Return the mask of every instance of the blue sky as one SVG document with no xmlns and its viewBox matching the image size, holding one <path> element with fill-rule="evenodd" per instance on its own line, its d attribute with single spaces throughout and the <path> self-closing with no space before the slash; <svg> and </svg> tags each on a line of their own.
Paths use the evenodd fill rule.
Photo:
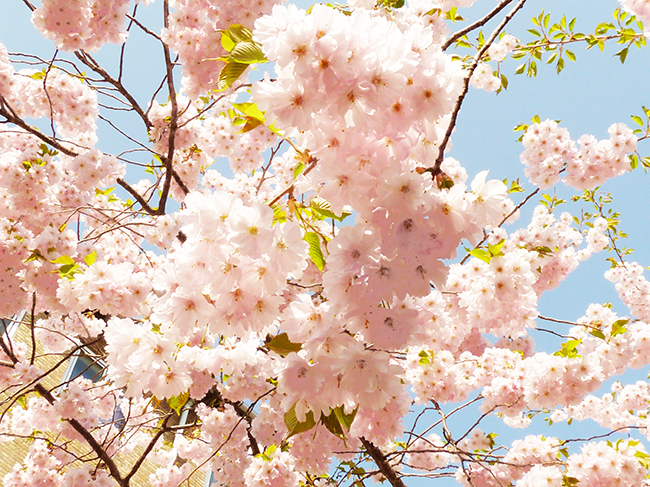
<svg viewBox="0 0 650 487">
<path fill-rule="evenodd" d="M 508 90 L 497 95 L 472 89 L 461 112 L 449 155 L 459 160 L 467 169 L 471 177 L 488 168 L 492 178 L 518 179 L 529 192 L 533 186 L 527 182 L 519 158 L 522 148 L 513 129 L 518 123 L 527 123 L 535 113 L 543 119 L 559 119 L 575 140 L 586 132 L 605 139 L 611 123 L 624 122 L 631 126 L 630 114 L 641 114 L 641 105 L 650 106 L 650 49 L 632 49 L 624 65 L 613 55 L 620 46 L 608 46 L 603 53 L 596 49 L 587 51 L 584 44 L 572 48 L 577 56 L 577 63 L 570 62 L 559 76 L 553 66 L 540 63 L 536 79 L 513 75 L 517 62 L 507 60 L 501 68 L 510 81 Z M 557 289 L 544 295 L 540 302 L 540 312 L 544 315 L 572 321 L 582 316 L 590 303 L 612 302 L 618 314 L 629 314 L 617 296 L 612 285 L 602 277 L 609 267 L 604 254 L 597 254 L 581 266 Z M 649 175 L 638 169 L 604 184 L 603 190 L 611 192 L 614 198 L 614 207 L 621 212 L 621 228 L 629 234 L 627 245 L 636 251 L 628 258 L 650 266 L 650 247 L 648 243 L 648 218 L 646 214 L 650 209 Z M 551 13 L 551 23 L 565 15 L 570 19 L 577 16 L 576 31 L 591 33 L 599 22 L 613 22 L 612 12 L 620 5 L 614 0 L 531 0 L 506 30 L 524 42 L 533 39 L 525 30 L 533 27 L 530 19 L 544 10 Z M 125 80 L 144 106 L 148 103 L 149 79 L 161 80 L 162 51 L 156 43 L 146 39 L 139 29 L 134 29 L 128 46 Z M 0 41 L 12 52 L 35 52 L 47 59 L 53 55 L 52 42 L 41 40 L 31 26 L 28 10 L 21 0 L 4 0 L 0 26 Z M 557 425 L 549 430 L 537 426 L 526 432 L 514 431 L 515 435 L 502 435 L 499 439 L 541 432 L 551 435 L 588 435 L 593 433 L 593 424 L 573 425 L 570 429 Z M 104 151 L 115 153 L 129 146 L 102 124 L 99 147 Z M 473 20 L 496 5 L 495 0 L 480 0 L 474 8 L 459 11 L 464 17 Z M 98 56 L 115 73 L 118 46 L 107 46 Z M 539 332 L 532 335 L 547 349 L 559 348 L 559 339 L 550 339 Z M 144 15 L 157 22 L 161 0 L 141 10 Z M 534 205 L 530 205 L 515 224 L 506 228 L 509 232 L 528 222 Z M 630 381 L 647 378 L 647 369 L 628 374 L 625 379 Z M 650 147 L 643 141 L 639 146 L 640 155 L 650 155 Z M 147 136 L 134 118 L 134 135 Z M 558 187 L 558 195 L 568 199 L 573 192 Z M 467 24 L 459 23 L 451 26 L 452 31 Z M 457 485 L 442 480 L 435 485 Z M 299 6 L 309 6 L 309 2 L 299 1 Z M 561 332 L 566 329 L 543 325 Z M 463 421 L 454 424 L 461 431 Z M 513 197 L 517 203 L 524 193 Z M 491 33 L 492 23 L 485 29 Z"/>
</svg>

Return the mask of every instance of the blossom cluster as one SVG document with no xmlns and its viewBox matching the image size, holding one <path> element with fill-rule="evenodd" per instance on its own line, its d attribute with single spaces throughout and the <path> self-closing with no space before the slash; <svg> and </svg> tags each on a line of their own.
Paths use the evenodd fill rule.
<svg viewBox="0 0 650 487">
<path fill-rule="evenodd" d="M 637 138 L 625 124 L 614 124 L 609 129 L 610 139 L 598 141 L 594 136 L 584 135 L 578 139 L 579 149 L 571 138 L 568 131 L 560 127 L 555 121 L 547 120 L 529 126 L 523 137 L 524 151 L 521 155 L 521 160 L 526 166 L 526 174 L 533 183 L 544 190 L 559 181 L 561 172 L 566 170 L 567 174 L 562 182 L 576 189 L 590 189 L 600 185 L 609 179 L 632 169 L 627 154 L 636 151 Z"/>
<path fill-rule="evenodd" d="M 37 29 L 46 37 L 55 41 L 57 48 L 67 51 L 84 50 L 96 50 L 107 43 L 114 43 L 121 44 L 126 40 L 127 34 L 125 27 L 126 16 L 130 0 L 43 0 L 41 6 L 32 13 L 32 21 Z"/>
<path fill-rule="evenodd" d="M 641 320 L 650 322 L 650 284 L 643 275 L 643 267 L 639 264 L 635 262 L 630 262 L 616 267 L 608 271 L 605 276 L 609 281 L 615 283 L 616 290 L 623 301 L 630 310 L 632 315 Z"/>
<path fill-rule="evenodd" d="M 18 392 L 10 410 L 0 418 L 0 441 L 43 433 L 49 441 L 34 440 L 23 463 L 4 478 L 5 485 L 112 485 L 108 470 L 89 468 L 80 457 L 127 463 L 132 452 L 148 452 L 150 486 L 178 486 L 207 473 L 219 484 L 244 487 L 313 484 L 329 475 L 333 458 L 359 472 L 358 451 L 370 452 L 369 443 L 387 454 L 381 468 L 406 466 L 432 476 L 453 471 L 460 486 L 642 485 L 647 472 L 645 447 L 636 441 L 583 442 L 580 451 L 549 435 L 529 435 L 505 447 L 475 425 L 456 441 L 443 415 L 440 428 L 406 425 L 414 405 L 430 405 L 415 422 L 460 401 L 475 402 L 478 416 L 498 415 L 508 427 L 526 428 L 538 414 L 553 422 L 590 419 L 607 428 L 648 428 L 648 384 L 615 385 L 610 395 L 593 395 L 610 377 L 650 363 L 650 286 L 639 263 L 622 263 L 606 273 L 633 318 L 621 317 L 608 306 L 593 304 L 564 334 L 558 350 L 541 349 L 532 337 L 543 319 L 538 310 L 539 299 L 595 253 L 608 248 L 609 219 L 597 216 L 582 233 L 569 212 L 558 213 L 549 200 L 534 209 L 529 223 L 509 233 L 503 226 L 520 215 L 505 184 L 482 171 L 471 178 L 460 162 L 440 152 L 469 72 L 442 47 L 450 32 L 443 18 L 449 9 L 470 6 L 475 0 L 414 0 L 395 10 L 368 0 L 352 0 L 348 8 L 317 3 L 308 11 L 273 0 L 173 0 L 161 41 L 176 51 L 183 70 L 182 88 L 164 103 L 153 99 L 144 115 L 154 162 L 146 169 L 154 178 L 126 184 L 121 160 L 95 148 L 100 104 L 93 80 L 54 67 L 16 71 L 5 48 L 0 44 L 0 108 L 18 117 L 51 120 L 49 133 L 6 125 L 0 129 L 0 313 L 8 315 L 34 304 L 31 343 L 1 341 L 0 391 L 36 389 L 41 395 Z M 574 142 L 566 129 L 549 120 L 529 126 L 523 138 L 526 175 L 539 187 L 548 188 L 561 180 L 576 189 L 591 188 L 630 169 L 628 154 L 636 150 L 637 137 L 623 123 L 610 126 L 608 141 L 586 135 Z M 124 42 L 127 1 L 44 0 L 33 16 L 38 29 L 64 50 L 95 49 L 107 42 Z M 222 34 L 232 23 L 255 29 L 253 37 L 274 65 L 275 73 L 251 84 L 249 100 L 238 85 L 221 96 L 215 93 L 226 51 Z M 54 356 L 61 363 L 90 346 L 103 349 L 103 377 L 75 379 L 45 390 L 45 379 L 53 373 L 40 359 Z M 473 87 L 495 91 L 501 87 L 489 64 L 481 62 L 470 80 Z M 502 62 L 519 44 L 513 35 L 505 35 L 487 51 L 492 61 Z M 212 166 L 218 157 L 228 158 L 232 178 Z M 117 183 L 138 201 L 123 201 Z M 68 452 L 69 444 L 82 445 L 83 454 Z"/>
<path fill-rule="evenodd" d="M 206 0 L 171 0 L 170 7 L 174 9 L 169 18 L 169 26 L 163 29 L 162 37 L 168 45 L 176 51 L 183 66 L 183 91 L 193 99 L 218 87 L 219 73 L 224 64 L 219 58 L 227 54 L 221 43 L 221 30 L 226 29 L 233 24 L 239 24 L 251 29 L 256 18 L 269 12 L 279 0 L 239 0 L 235 2 L 218 2 Z"/>
<path fill-rule="evenodd" d="M 650 5 L 644 0 L 619 0 L 622 6 L 628 11 L 633 13 L 641 21 L 647 24 L 650 23 Z"/>
</svg>

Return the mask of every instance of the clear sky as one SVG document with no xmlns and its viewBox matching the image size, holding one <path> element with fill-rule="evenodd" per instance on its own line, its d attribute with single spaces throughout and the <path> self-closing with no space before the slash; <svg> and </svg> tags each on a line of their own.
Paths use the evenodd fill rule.
<svg viewBox="0 0 650 487">
<path fill-rule="evenodd" d="M 650 106 L 650 49 L 632 49 L 624 66 L 613 54 L 621 48 L 617 45 L 608 46 L 603 53 L 596 49 L 586 51 L 584 43 L 572 47 L 578 62 L 568 62 L 565 70 L 558 76 L 553 66 L 540 63 L 536 79 L 513 74 L 518 62 L 507 60 L 501 68 L 510 81 L 508 90 L 497 95 L 471 89 L 460 116 L 449 155 L 459 160 L 467 169 L 471 179 L 480 171 L 489 169 L 492 178 L 518 178 L 528 193 L 533 187 L 526 179 L 519 158 L 522 148 L 513 129 L 518 123 L 528 123 L 532 115 L 559 120 L 576 141 L 584 133 L 594 134 L 598 139 L 607 138 L 607 129 L 612 123 L 623 122 L 631 126 L 630 114 L 641 114 L 641 105 Z M 556 290 L 544 295 L 539 309 L 543 315 L 572 321 L 582 316 L 590 303 L 613 302 L 615 311 L 622 315 L 629 314 L 615 293 L 613 285 L 602 277 L 609 266 L 601 252 L 580 267 Z M 650 194 L 649 188 L 650 176 L 638 169 L 631 173 L 608 182 L 603 189 L 613 194 L 615 208 L 621 212 L 621 228 L 630 235 L 626 245 L 636 250 L 629 259 L 650 266 L 649 226 Z M 612 13 L 619 5 L 616 0 L 531 0 L 506 30 L 525 42 L 533 38 L 525 30 L 533 27 L 530 19 L 544 9 L 551 14 L 551 22 L 558 21 L 564 15 L 577 18 L 575 29 L 585 33 L 592 32 L 598 23 L 613 21 Z M 3 0 L 0 18 L 0 41 L 12 52 L 35 52 L 47 59 L 53 55 L 52 43 L 38 39 L 37 33 L 31 28 L 29 11 L 21 0 Z M 129 42 L 125 80 L 144 106 L 148 103 L 150 89 L 149 80 L 162 78 L 161 49 L 148 40 L 142 48 L 134 49 Z M 546 431 L 541 424 L 524 434 L 538 433 L 581 436 L 593 434 L 593 424 L 574 425 L 569 429 L 558 425 Z M 99 148 L 114 153 L 127 147 L 121 138 L 101 126 Z M 458 12 L 471 21 L 495 6 L 495 0 L 479 0 L 474 8 Z M 533 336 L 548 350 L 558 349 L 560 340 L 533 331 Z M 112 46 L 102 49 L 101 56 L 113 70 L 118 47 Z M 141 10 L 155 22 L 161 9 L 159 0 Z M 532 204 L 515 224 L 506 228 L 510 231 L 529 222 Z M 628 374 L 627 379 L 646 379 L 648 370 Z M 650 155 L 650 147 L 643 141 L 638 148 L 641 155 Z M 135 125 L 133 135 L 147 138 L 140 125 Z M 545 327 L 564 333 L 564 328 L 542 323 Z M 560 189 L 557 195 L 568 198 L 572 192 Z M 134 28 L 132 36 L 145 39 L 140 31 Z M 450 26 L 453 31 L 468 24 L 464 22 Z M 488 34 L 494 26 L 494 21 L 485 28 Z M 513 197 L 517 203 L 526 192 Z M 523 431 L 515 431 L 511 438 L 522 435 Z M 434 485 L 457 485 L 443 481 Z M 298 4 L 304 7 L 311 4 L 302 0 Z M 461 430 L 463 422 L 454 423 Z"/>
</svg>

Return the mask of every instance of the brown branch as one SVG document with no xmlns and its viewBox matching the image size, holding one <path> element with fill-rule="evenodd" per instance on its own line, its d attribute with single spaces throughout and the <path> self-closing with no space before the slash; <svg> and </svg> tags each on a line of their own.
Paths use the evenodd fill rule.
<svg viewBox="0 0 650 487">
<path fill-rule="evenodd" d="M 484 25 L 497 15 L 497 14 L 514 0 L 504 0 L 498 5 L 490 12 L 484 17 L 453 34 L 449 37 L 447 41 L 443 44 L 442 49 L 444 52 L 447 49 L 457 40 L 473 30 Z"/>
<path fill-rule="evenodd" d="M 556 323 L 567 324 L 573 326 L 583 326 L 591 328 L 598 329 L 597 327 L 594 327 L 584 324 L 563 320 L 547 317 L 538 314 L 538 318 L 543 320 L 552 322 Z"/>
<path fill-rule="evenodd" d="M 114 86 L 120 94 L 126 98 L 130 105 L 143 121 L 148 131 L 153 125 L 138 103 L 135 99 L 119 80 L 115 79 L 98 64 L 89 54 L 84 51 L 75 51 L 75 55 L 80 61 L 102 77 L 106 82 Z"/>
<path fill-rule="evenodd" d="M 535 195 L 541 190 L 538 188 L 530 194 L 520 203 L 507 215 L 505 216 L 497 226 L 499 229 L 509 219 L 522 207 Z M 476 244 L 474 248 L 477 248 L 487 241 L 488 237 L 489 236 L 485 236 L 481 241 Z M 470 255 L 469 252 L 460 262 L 461 265 L 465 263 L 469 259 Z"/>
<path fill-rule="evenodd" d="M 23 0 L 23 4 L 24 2 L 31 11 L 37 10 L 36 9 L 36 7 L 27 0 Z"/>
<path fill-rule="evenodd" d="M 134 15 L 127 14 L 126 16 L 131 22 L 135 24 L 142 30 L 147 34 L 153 37 L 161 42 L 163 42 L 161 37 L 153 31 L 149 29 L 135 18 L 135 12 L 134 10 Z"/>
<path fill-rule="evenodd" d="M 123 136 L 132 142 L 138 145 L 142 149 L 150 153 L 153 153 L 152 149 L 148 147 L 121 129 L 112 121 L 108 118 L 100 114 L 98 118 L 109 125 L 115 130 Z M 125 111 L 127 110 L 131 111 L 128 108 L 120 109 L 113 107 L 104 106 L 104 108 L 108 109 Z"/>
<path fill-rule="evenodd" d="M 96 343 L 103 339 L 103 335 L 92 341 L 78 345 L 66 353 L 66 355 L 48 369 L 33 379 L 27 384 L 22 385 L 16 392 L 12 392 L 13 397 L 9 403 L 5 402 L 3 404 L 4 410 L 0 415 L 0 423 L 4 417 L 22 394 L 28 391 L 31 386 L 39 382 L 60 367 L 64 362 L 68 361 L 73 354 L 79 350 Z M 4 343 L 0 336 L 0 345 L 3 345 L 3 349 L 13 363 L 15 369 L 15 364 L 19 362 L 19 360 L 11 350 L 9 354 L 4 346 Z M 0 391 L 0 394 L 8 394 L 9 389 L 13 387 L 18 387 L 18 385 L 10 386 Z"/>
<path fill-rule="evenodd" d="M 163 421 L 161 427 L 156 434 L 152 437 L 147 446 L 135 463 L 133 465 L 130 472 L 124 477 L 124 480 L 128 486 L 129 480 L 135 475 L 146 459 L 148 455 L 153 449 L 155 445 L 158 440 L 164 433 L 168 431 L 167 423 L 171 416 L 167 415 Z"/>
<path fill-rule="evenodd" d="M 0 99 L 3 103 L 0 104 L 0 115 L 4 116 L 7 120 L 9 122 L 21 128 L 27 132 L 37 137 L 62 153 L 71 157 L 76 157 L 78 154 L 60 144 L 57 140 L 42 133 L 38 130 L 28 124 L 20 118 L 10 112 L 6 107 L 7 106 L 5 101 L 0 95 Z"/>
<path fill-rule="evenodd" d="M 382 474 L 390 483 L 394 487 L 406 487 L 403 481 L 398 477 L 396 472 L 386 459 L 386 458 L 379 448 L 377 448 L 374 444 L 363 437 L 359 438 L 367 452 L 370 455 Z"/>
<path fill-rule="evenodd" d="M 129 483 L 128 479 L 123 478 L 116 464 L 103 447 L 97 441 L 92 435 L 78 420 L 71 418 L 65 418 L 66 421 L 79 433 L 107 467 L 112 476 L 121 487 L 128 487 Z M 34 389 L 51 404 L 54 404 L 56 401 L 53 395 L 41 384 L 36 384 Z"/>
<path fill-rule="evenodd" d="M 161 215 L 165 213 L 165 208 L 170 189 L 173 176 L 173 162 L 175 147 L 175 138 L 178 121 L 178 108 L 173 77 L 173 64 L 169 47 L 165 44 L 163 44 L 164 55 L 165 59 L 167 84 L 171 107 L 171 116 L 169 133 L 168 138 L 168 150 L 167 155 L 164 160 L 165 168 L 165 178 L 162 189 L 157 214 Z M 169 28 L 169 0 L 164 0 L 164 24 L 165 28 Z"/>
<path fill-rule="evenodd" d="M 437 158 L 433 166 L 427 169 L 434 179 L 441 171 L 441 165 L 444 159 L 444 153 L 456 125 L 458 114 L 465 98 L 469 90 L 470 79 L 485 53 L 502 30 L 523 6 L 527 0 L 520 0 L 517 4 L 505 17 L 486 42 L 478 52 L 474 60 L 471 65 L 468 73 L 464 80 L 463 89 L 457 100 L 451 116 L 451 118 L 444 137 L 439 149 Z"/>
<path fill-rule="evenodd" d="M 121 178 L 117 178 L 117 183 L 133 196 L 146 212 L 152 215 L 156 215 L 157 213 L 142 197 L 132 186 Z"/>
<path fill-rule="evenodd" d="M 36 350 L 35 325 L 35 320 L 36 294 L 37 293 L 33 292 L 32 297 L 32 304 L 30 321 L 31 341 L 31 350 L 30 365 L 34 365 Z"/>
<path fill-rule="evenodd" d="M 184 182 L 175 170 L 172 170 L 172 175 L 174 180 L 178 185 L 181 189 L 183 191 L 184 195 L 186 195 L 190 192 L 188 188 Z"/>
<path fill-rule="evenodd" d="M 280 194 L 273 199 L 273 200 L 267 204 L 272 207 L 276 203 L 284 196 L 292 192 L 294 188 L 294 183 Z M 308 174 L 312 170 L 313 170 L 319 160 L 316 158 L 310 157 L 310 163 L 309 165 L 302 174 L 304 175 Z"/>
</svg>

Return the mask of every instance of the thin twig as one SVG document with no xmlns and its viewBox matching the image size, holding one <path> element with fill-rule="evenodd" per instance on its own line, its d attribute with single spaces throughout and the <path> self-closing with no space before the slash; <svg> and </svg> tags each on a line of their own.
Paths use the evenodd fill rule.
<svg viewBox="0 0 650 487">
<path fill-rule="evenodd" d="M 30 321 L 31 346 L 30 365 L 34 365 L 34 363 L 36 352 L 36 348 L 35 325 L 34 327 L 35 319 L 36 297 L 36 292 L 32 292 L 32 303 Z"/>
<path fill-rule="evenodd" d="M 463 89 L 456 102 L 447 130 L 439 148 L 438 156 L 433 166 L 427 169 L 434 179 L 441 171 L 440 167 L 444 159 L 444 153 L 451 137 L 451 134 L 456 126 L 457 118 L 464 100 L 469 90 L 469 86 L 472 75 L 483 57 L 485 53 L 502 30 L 514 16 L 523 6 L 527 0 L 520 0 L 514 8 L 508 13 L 500 24 L 493 32 L 486 42 L 478 52 L 464 80 Z"/>
<path fill-rule="evenodd" d="M 75 55 L 80 61 L 102 77 L 106 82 L 114 86 L 120 94 L 126 98 L 132 108 L 140 117 L 148 130 L 150 130 L 153 125 L 143 110 L 135 99 L 119 80 L 114 78 L 97 63 L 89 54 L 84 51 L 75 51 Z"/>
<path fill-rule="evenodd" d="M 521 202 L 507 215 L 505 216 L 497 226 L 499 229 L 503 225 L 522 207 L 534 196 L 541 190 L 538 188 L 531 193 Z M 475 248 L 479 247 L 487 241 L 488 237 L 489 236 L 485 236 L 480 242 L 478 242 Z M 463 264 L 469 259 L 470 255 L 469 253 L 461 260 L 460 264 Z"/>
<path fill-rule="evenodd" d="M 447 41 L 443 44 L 442 49 L 444 52 L 447 49 L 457 40 L 473 30 L 484 25 L 497 15 L 497 14 L 514 0 L 504 0 L 496 7 L 484 17 L 453 34 L 449 37 Z"/>
</svg>

